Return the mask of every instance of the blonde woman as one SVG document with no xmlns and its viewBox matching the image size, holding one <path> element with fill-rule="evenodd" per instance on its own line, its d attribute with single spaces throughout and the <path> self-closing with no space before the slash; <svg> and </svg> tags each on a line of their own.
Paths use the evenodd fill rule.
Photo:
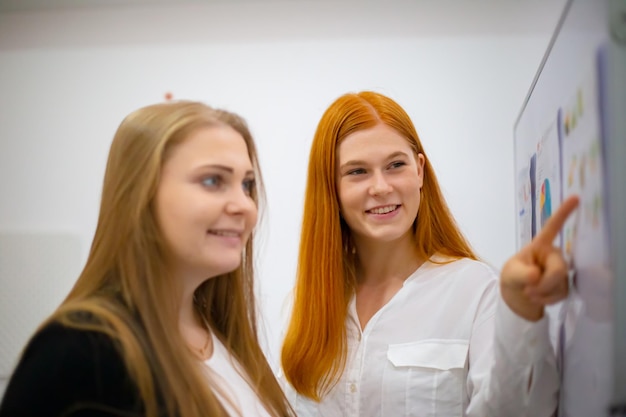
<svg viewBox="0 0 626 417">
<path fill-rule="evenodd" d="M 256 326 L 252 260 L 254 231 L 261 192 L 261 179 L 255 146 L 245 122 L 236 115 L 193 102 L 174 102 L 147 106 L 128 115 L 121 124 L 112 142 L 105 174 L 99 218 L 91 250 L 85 266 L 70 294 L 28 343 L 8 385 L 0 410 L 0 417 L 35 416 L 166 416 L 189 417 L 226 416 L 289 416 L 293 414 L 259 346 Z"/>
<path fill-rule="evenodd" d="M 564 298 L 567 293 L 567 271 L 562 256 L 551 244 L 567 215 L 576 207 L 577 199 L 567 200 L 532 244 L 511 258 L 500 275 L 479 259 L 461 233 L 446 204 L 433 169 L 409 116 L 394 100 L 372 91 L 343 95 L 331 104 L 320 120 L 311 149 L 293 311 L 282 348 L 282 364 L 290 399 L 299 417 L 382 417 L 471 416 L 475 417 L 552 416 L 556 406 L 559 379 L 543 313 L 544 305 Z"/>
</svg>

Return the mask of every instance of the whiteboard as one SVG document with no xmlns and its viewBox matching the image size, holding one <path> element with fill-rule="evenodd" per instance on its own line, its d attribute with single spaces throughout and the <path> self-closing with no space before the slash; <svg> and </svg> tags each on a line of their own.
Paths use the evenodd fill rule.
<svg viewBox="0 0 626 417">
<path fill-rule="evenodd" d="M 547 309 L 551 333 L 561 372 L 559 416 L 576 417 L 626 415 L 626 261 L 626 230 L 624 218 L 626 211 L 626 81 L 626 0 L 569 0 L 514 126 L 516 235 L 518 248 L 529 242 L 565 198 L 572 194 L 580 195 L 580 206 L 555 241 L 561 248 L 573 270 L 570 295 L 567 300 Z"/>
</svg>

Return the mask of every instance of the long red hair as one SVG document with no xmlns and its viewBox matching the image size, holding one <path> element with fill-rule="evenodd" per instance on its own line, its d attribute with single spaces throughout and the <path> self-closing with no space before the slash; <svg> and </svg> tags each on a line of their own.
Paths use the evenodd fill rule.
<svg viewBox="0 0 626 417">
<path fill-rule="evenodd" d="M 424 155 L 424 176 L 419 214 L 414 225 L 417 256 L 426 260 L 436 253 L 451 259 L 468 257 L 476 260 L 474 252 L 460 231 L 446 203 L 429 160 L 426 155 L 411 119 L 401 106 L 386 96 L 373 92 L 361 92 L 343 95 L 330 105 L 320 120 L 313 141 L 310 153 L 297 272 L 292 314 L 283 344 L 281 361 L 284 374 L 293 388 L 302 395 L 318 401 L 335 385 L 344 370 L 347 350 L 345 324 L 348 303 L 355 290 L 355 257 L 351 255 L 353 246 L 349 229 L 341 218 L 336 185 L 336 152 L 339 142 L 352 133 L 371 128 L 382 123 L 392 128 L 406 138 L 416 155 L 420 153 Z"/>
</svg>

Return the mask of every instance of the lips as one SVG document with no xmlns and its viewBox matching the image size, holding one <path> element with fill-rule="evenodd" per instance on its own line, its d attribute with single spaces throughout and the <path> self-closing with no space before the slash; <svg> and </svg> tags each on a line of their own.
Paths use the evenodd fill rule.
<svg viewBox="0 0 626 417">
<path fill-rule="evenodd" d="M 371 209 L 366 210 L 366 213 L 370 214 L 381 215 L 387 214 L 397 210 L 400 206 L 401 205 L 391 204 L 390 205 L 378 206 Z"/>
<path fill-rule="evenodd" d="M 222 237 L 239 238 L 241 238 L 243 233 L 240 231 L 235 230 L 219 229 L 211 229 L 207 231 L 210 234 Z"/>
</svg>

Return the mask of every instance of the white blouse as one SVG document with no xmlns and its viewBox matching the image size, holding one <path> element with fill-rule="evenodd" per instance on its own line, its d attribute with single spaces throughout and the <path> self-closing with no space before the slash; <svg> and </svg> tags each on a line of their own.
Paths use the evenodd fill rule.
<svg viewBox="0 0 626 417">
<path fill-rule="evenodd" d="M 442 265 L 426 262 L 411 275 L 392 299 L 373 316 L 362 331 L 357 317 L 354 296 L 350 303 L 347 321 L 348 349 L 347 364 L 341 379 L 320 404 L 298 394 L 285 383 L 287 395 L 299 417 L 399 417 L 406 416 L 433 417 L 438 416 L 505 417 L 522 416 L 543 417 L 551 416 L 557 407 L 558 377 L 554 352 L 549 339 L 547 318 L 532 323 L 515 315 L 506 305 L 499 295 L 498 277 L 495 271 L 484 263 L 466 259 Z"/>
<path fill-rule="evenodd" d="M 239 363 L 229 352 L 219 339 L 211 332 L 214 348 L 212 356 L 204 362 L 207 366 L 213 380 L 217 380 L 219 389 L 216 393 L 222 404 L 230 416 L 253 417 L 270 417 L 256 393 L 252 388 L 249 382 L 245 372 Z"/>
</svg>

